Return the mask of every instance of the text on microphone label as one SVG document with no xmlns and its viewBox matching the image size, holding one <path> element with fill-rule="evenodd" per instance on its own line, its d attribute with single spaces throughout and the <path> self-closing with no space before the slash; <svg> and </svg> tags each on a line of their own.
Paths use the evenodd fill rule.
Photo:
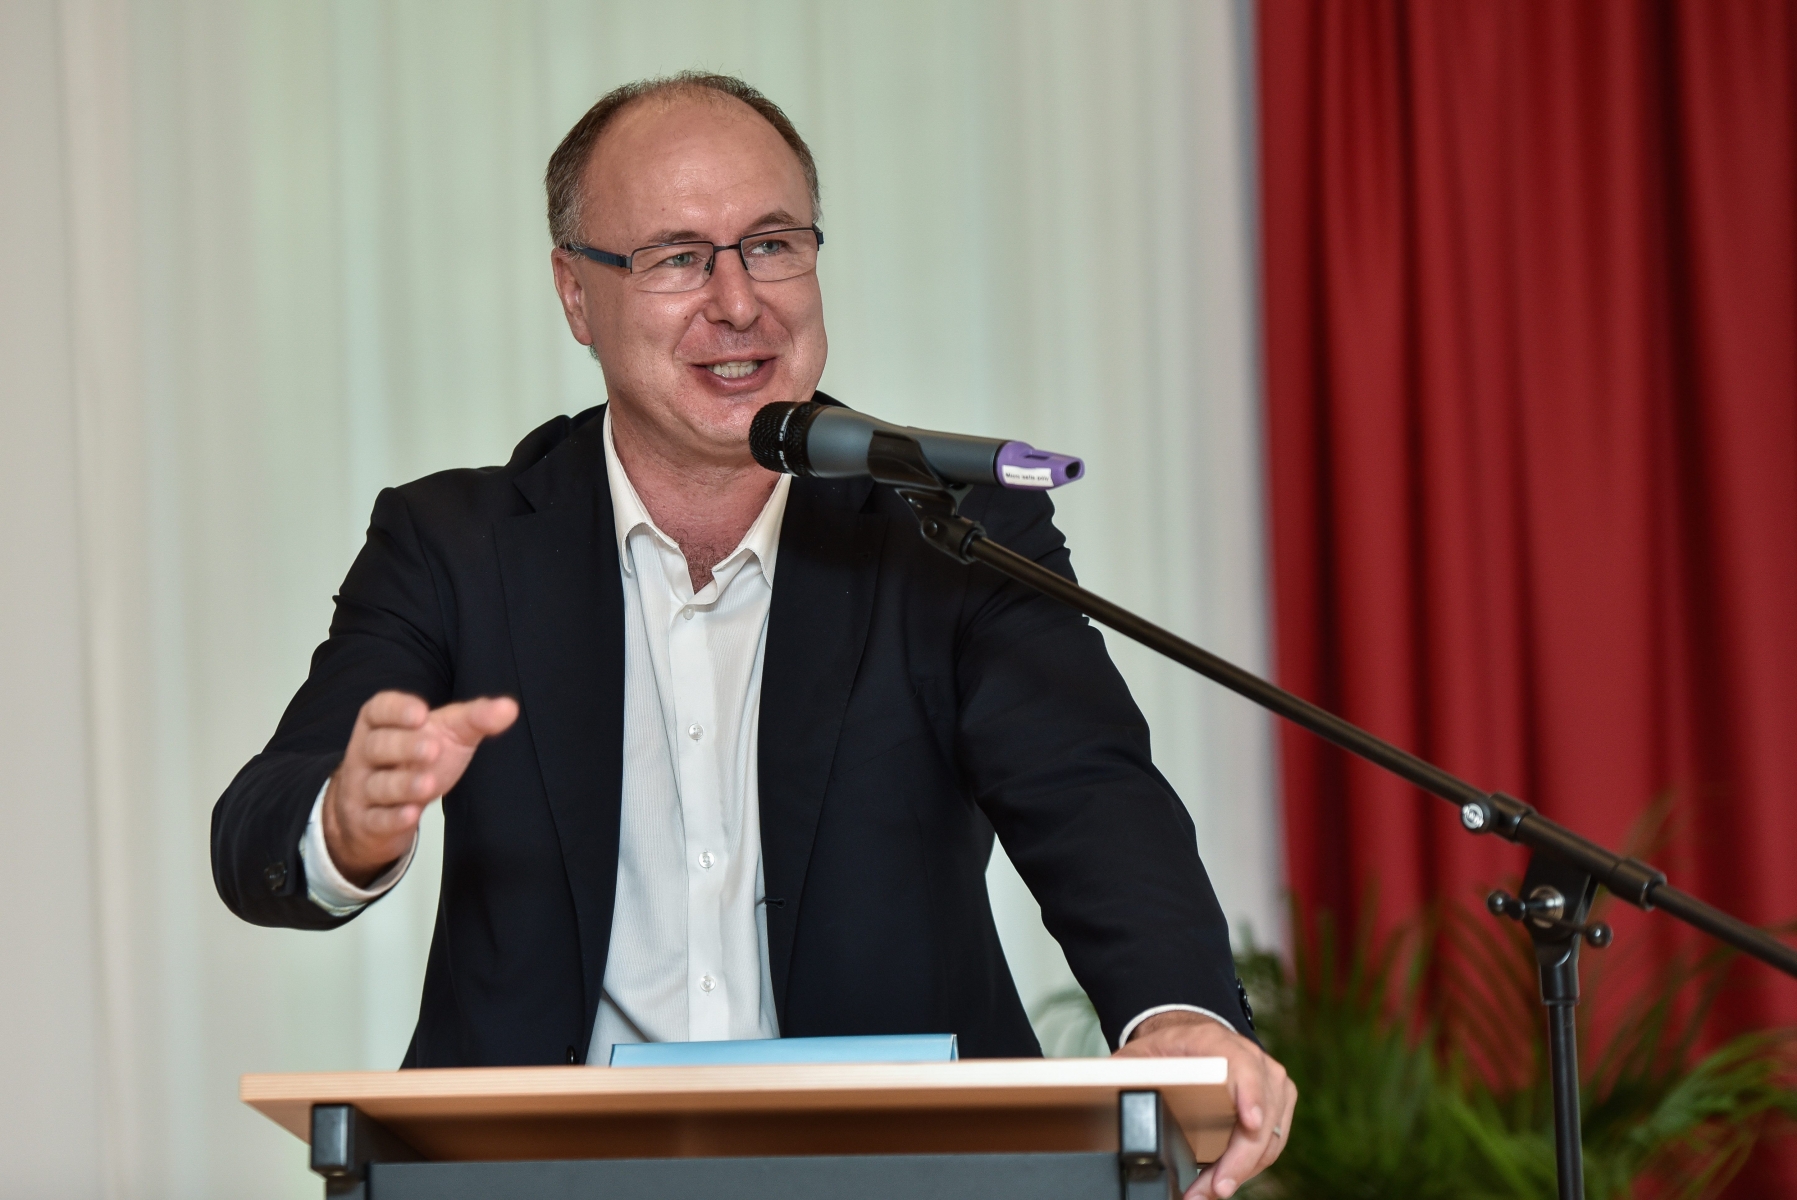
<svg viewBox="0 0 1797 1200">
<path fill-rule="evenodd" d="M 1001 464 L 1001 481 L 1005 486 L 1020 487 L 1051 488 L 1055 485 L 1050 468 L 1029 468 L 1006 464 Z"/>
</svg>

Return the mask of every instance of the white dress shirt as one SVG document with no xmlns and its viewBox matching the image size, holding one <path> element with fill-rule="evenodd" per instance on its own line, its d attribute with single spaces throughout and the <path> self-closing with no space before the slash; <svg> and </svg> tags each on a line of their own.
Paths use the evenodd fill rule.
<svg viewBox="0 0 1797 1200">
<path fill-rule="evenodd" d="M 682 549 L 648 515 L 616 456 L 608 408 L 604 439 L 623 585 L 625 637 L 624 759 L 618 885 L 602 998 L 588 1054 L 589 1063 L 606 1064 L 613 1043 L 778 1037 L 768 957 L 759 833 L 758 728 L 762 672 L 776 552 L 791 477 L 784 475 L 738 547 L 712 569 L 712 580 L 695 595 Z"/>
<path fill-rule="evenodd" d="M 609 407 L 602 435 L 621 569 L 625 628 L 624 754 L 617 890 L 602 996 L 587 1055 L 589 1065 L 606 1065 L 614 1043 L 779 1037 L 769 961 L 759 833 L 758 728 L 762 673 L 775 561 L 791 477 L 782 475 L 767 503 L 736 549 L 713 568 L 711 581 L 695 595 L 682 549 L 650 518 L 616 455 Z M 417 847 L 364 889 L 348 882 L 330 859 L 322 833 L 322 787 L 300 846 L 310 899 L 335 916 L 351 914 L 396 885 Z M 1149 1016 L 1178 1009 L 1223 1019 L 1192 1005 L 1167 1005 L 1146 1010 L 1124 1027 L 1120 1044 Z"/>
</svg>

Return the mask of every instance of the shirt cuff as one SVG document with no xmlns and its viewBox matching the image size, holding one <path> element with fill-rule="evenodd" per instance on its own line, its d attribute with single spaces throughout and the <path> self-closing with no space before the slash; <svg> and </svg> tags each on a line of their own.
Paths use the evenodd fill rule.
<svg viewBox="0 0 1797 1200">
<path fill-rule="evenodd" d="M 1149 1008 L 1136 1016 L 1122 1029 L 1118 1042 L 1118 1049 L 1122 1049 L 1139 1026 L 1149 1018 L 1163 1013 L 1177 1011 L 1194 1013 L 1207 1017 L 1220 1023 L 1234 1032 L 1236 1027 L 1229 1021 L 1212 1011 L 1202 1007 L 1184 1004 L 1168 1004 Z"/>
<path fill-rule="evenodd" d="M 394 865 L 364 888 L 352 884 L 344 877 L 331 859 L 324 836 L 321 814 L 329 782 L 328 778 L 316 797 L 298 850 L 305 868 L 308 896 L 314 904 L 333 916 L 342 917 L 352 915 L 391 889 L 405 873 L 417 850 L 418 836 L 416 832 L 412 845 Z"/>
</svg>

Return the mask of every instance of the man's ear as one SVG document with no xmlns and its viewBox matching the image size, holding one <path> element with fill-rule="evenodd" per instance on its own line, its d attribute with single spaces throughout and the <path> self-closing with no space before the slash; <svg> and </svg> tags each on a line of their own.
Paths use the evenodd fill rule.
<svg viewBox="0 0 1797 1200">
<path fill-rule="evenodd" d="M 584 285 L 573 261 L 573 256 L 560 248 L 551 249 L 551 262 L 555 285 L 571 333 L 577 342 L 592 348 L 595 339 L 588 324 L 585 311 Z"/>
</svg>

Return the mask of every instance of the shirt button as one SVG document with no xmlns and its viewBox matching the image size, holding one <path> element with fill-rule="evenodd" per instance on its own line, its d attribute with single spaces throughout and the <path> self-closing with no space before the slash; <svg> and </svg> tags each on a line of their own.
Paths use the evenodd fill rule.
<svg viewBox="0 0 1797 1200">
<path fill-rule="evenodd" d="M 704 869 L 710 869 L 716 861 L 713 854 L 709 851 L 705 851 L 700 854 L 698 858 L 699 865 Z"/>
<path fill-rule="evenodd" d="M 682 618 L 689 621 L 693 619 L 695 614 L 694 610 L 691 606 L 683 607 L 681 614 Z"/>
<path fill-rule="evenodd" d="M 702 727 L 699 723 L 694 723 L 689 726 L 687 732 L 689 737 L 693 740 L 697 741 L 701 739 L 704 732 Z"/>
<path fill-rule="evenodd" d="M 700 978 L 699 985 L 702 991 L 708 993 L 714 990 L 716 986 L 716 981 L 711 975 L 705 975 Z"/>
</svg>

